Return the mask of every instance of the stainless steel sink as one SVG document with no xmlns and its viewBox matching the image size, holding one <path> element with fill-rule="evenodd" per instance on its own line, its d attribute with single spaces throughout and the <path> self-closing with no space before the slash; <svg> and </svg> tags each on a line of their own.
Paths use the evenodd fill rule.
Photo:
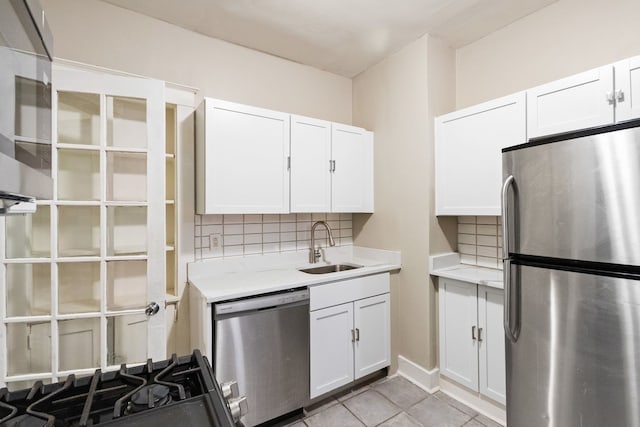
<svg viewBox="0 0 640 427">
<path fill-rule="evenodd" d="M 324 265 L 316 267 L 312 267 L 298 270 L 309 274 L 324 274 L 344 271 L 361 268 L 363 266 L 352 264 L 333 264 L 329 265 Z"/>
</svg>

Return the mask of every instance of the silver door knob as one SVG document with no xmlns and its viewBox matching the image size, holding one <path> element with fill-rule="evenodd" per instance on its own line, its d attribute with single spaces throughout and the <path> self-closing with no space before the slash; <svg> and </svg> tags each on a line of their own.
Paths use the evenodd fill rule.
<svg viewBox="0 0 640 427">
<path fill-rule="evenodd" d="M 231 412 L 234 423 L 239 423 L 241 417 L 245 415 L 248 411 L 248 406 L 247 401 L 245 396 L 242 397 L 231 399 L 228 402 L 229 408 Z"/>
<path fill-rule="evenodd" d="M 232 398 L 238 397 L 239 393 L 238 385 L 236 381 L 229 381 L 231 382 L 227 382 L 220 384 L 221 390 L 226 401 Z"/>
<path fill-rule="evenodd" d="M 145 314 L 150 317 L 158 313 L 160 306 L 155 302 L 151 302 L 146 306 L 145 310 Z"/>
</svg>

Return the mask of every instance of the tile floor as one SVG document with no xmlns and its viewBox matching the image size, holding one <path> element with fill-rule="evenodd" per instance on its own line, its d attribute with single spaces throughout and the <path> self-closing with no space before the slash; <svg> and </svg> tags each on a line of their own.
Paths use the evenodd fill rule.
<svg viewBox="0 0 640 427">
<path fill-rule="evenodd" d="M 430 394 L 402 377 L 397 376 L 389 378 L 384 378 L 344 395 L 329 399 L 307 412 L 304 418 L 288 424 L 288 427 L 354 427 L 369 426 L 394 427 L 500 427 L 500 425 L 441 392 Z"/>
</svg>

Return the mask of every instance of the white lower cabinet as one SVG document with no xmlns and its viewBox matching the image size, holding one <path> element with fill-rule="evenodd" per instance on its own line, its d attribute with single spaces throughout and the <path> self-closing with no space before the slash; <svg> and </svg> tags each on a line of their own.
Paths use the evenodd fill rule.
<svg viewBox="0 0 640 427">
<path fill-rule="evenodd" d="M 499 289 L 451 279 L 439 278 L 439 302 L 440 374 L 447 377 L 468 388 L 476 391 L 502 404 L 506 404 L 505 347 L 503 328 L 503 290 Z"/>
<path fill-rule="evenodd" d="M 479 392 L 501 403 L 506 404 L 506 375 L 505 352 L 505 338 L 503 326 L 503 290 L 484 286 L 478 286 L 478 327 L 479 334 L 478 338 L 479 344 Z"/>
<path fill-rule="evenodd" d="M 310 397 L 314 398 L 390 365 L 390 310 L 389 273 L 348 280 L 310 288 Z"/>
</svg>

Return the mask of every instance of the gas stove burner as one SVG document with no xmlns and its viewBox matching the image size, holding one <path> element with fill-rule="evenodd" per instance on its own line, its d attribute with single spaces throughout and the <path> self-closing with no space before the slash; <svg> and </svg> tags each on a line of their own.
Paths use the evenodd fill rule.
<svg viewBox="0 0 640 427">
<path fill-rule="evenodd" d="M 217 383 L 207 359 L 197 349 L 192 354 L 180 357 L 173 355 L 170 359 L 132 366 L 121 365 L 119 370 L 103 372 L 99 369 L 91 376 L 77 377 L 71 373 L 65 381 L 45 385 L 38 383 L 30 389 L 10 391 L 6 388 L 0 388 L 0 427 L 52 427 L 127 426 L 148 427 L 169 426 L 234 427 L 231 412 Z"/>
<path fill-rule="evenodd" d="M 172 402 L 172 398 L 169 387 L 159 384 L 154 384 L 145 386 L 140 390 L 133 394 L 129 403 L 128 408 L 130 413 L 137 413 L 149 409 L 166 405 Z"/>
</svg>

